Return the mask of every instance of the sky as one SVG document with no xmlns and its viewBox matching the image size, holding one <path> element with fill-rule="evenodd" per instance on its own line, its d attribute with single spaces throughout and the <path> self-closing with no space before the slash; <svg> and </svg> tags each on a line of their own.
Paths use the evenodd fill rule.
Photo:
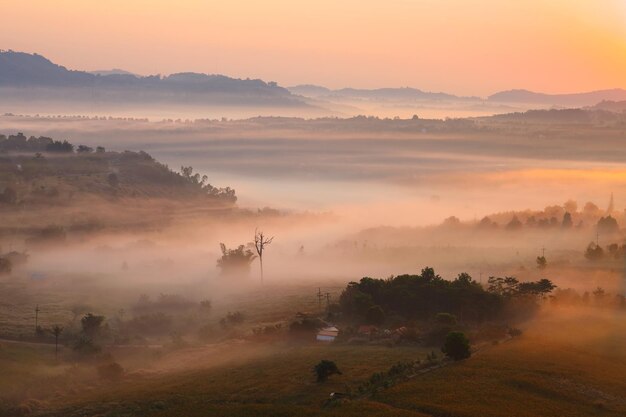
<svg viewBox="0 0 626 417">
<path fill-rule="evenodd" d="M 94 70 L 120 68 L 146 75 L 188 71 L 223 74 L 241 78 L 259 78 L 286 86 L 298 84 L 317 84 L 335 88 L 350 86 L 364 88 L 408 86 L 430 91 L 444 91 L 459 94 L 485 96 L 501 90 L 520 88 L 555 93 L 626 87 L 626 0 L 311 0 L 175 0 L 0 0 L 0 48 L 39 53 L 71 69 Z"/>
</svg>

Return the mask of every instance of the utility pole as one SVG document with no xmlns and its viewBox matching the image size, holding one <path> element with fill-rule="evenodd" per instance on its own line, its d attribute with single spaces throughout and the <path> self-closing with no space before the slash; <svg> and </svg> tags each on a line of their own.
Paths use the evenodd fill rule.
<svg viewBox="0 0 626 417">
<path fill-rule="evenodd" d="M 542 257 L 546 258 L 545 257 L 545 247 L 542 247 Z"/>
<path fill-rule="evenodd" d="M 317 292 L 318 302 L 318 306 L 320 311 L 322 310 L 321 305 L 322 300 L 323 296 L 323 294 L 321 292 L 321 288 L 318 288 L 318 294 Z"/>
<path fill-rule="evenodd" d="M 35 334 L 37 334 L 38 328 L 38 315 L 40 311 L 39 307 L 38 309 L 38 305 L 37 303 L 35 310 Z"/>
<path fill-rule="evenodd" d="M 325 295 L 327 302 L 327 311 L 331 310 L 330 309 L 329 306 L 330 308 L 330 293 L 328 292 L 326 292 Z"/>
</svg>

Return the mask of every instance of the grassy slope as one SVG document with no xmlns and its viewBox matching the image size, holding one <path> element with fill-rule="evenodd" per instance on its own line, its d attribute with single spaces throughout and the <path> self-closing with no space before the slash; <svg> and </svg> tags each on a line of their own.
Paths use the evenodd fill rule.
<svg viewBox="0 0 626 417">
<path fill-rule="evenodd" d="M 382 403 L 403 409 L 419 411 L 435 416 L 479 416 L 483 417 L 544 416 L 623 416 L 626 411 L 626 351 L 622 348 L 626 342 L 626 326 L 623 316 L 613 319 L 590 320 L 584 317 L 553 326 L 549 324 L 540 328 L 532 328 L 520 339 L 498 346 L 491 347 L 467 361 L 453 365 L 392 388 L 376 398 Z"/>
<path fill-rule="evenodd" d="M 626 353 L 622 348 L 626 339 L 624 314 L 618 317 L 598 317 L 578 316 L 574 318 L 546 319 L 530 329 L 520 338 L 510 342 L 484 348 L 470 359 L 420 376 L 379 393 L 374 397 L 325 408 L 321 406 L 331 391 L 345 391 L 347 385 L 354 387 L 377 371 L 384 370 L 400 359 L 423 357 L 424 353 L 408 348 L 333 346 L 262 348 L 252 356 L 241 355 L 242 362 L 230 361 L 215 367 L 129 380 L 118 386 L 101 386 L 91 392 L 53 401 L 42 415 L 53 416 L 101 415 L 166 416 L 343 415 L 437 416 L 620 416 L 626 414 L 626 379 Z M 335 360 L 345 374 L 333 378 L 326 384 L 314 383 L 310 366 L 323 358 Z M 180 352 L 192 362 L 203 363 L 188 353 Z"/>
<path fill-rule="evenodd" d="M 425 350 L 413 348 L 391 348 L 371 346 L 363 347 L 314 345 L 301 347 L 282 345 L 271 346 L 248 346 L 221 353 L 225 361 L 212 368 L 180 371 L 174 374 L 153 374 L 148 378 L 131 378 L 119 385 L 100 386 L 98 390 L 51 401 L 48 406 L 55 411 L 41 413 L 50 416 L 76 416 L 88 413 L 108 415 L 158 416 L 255 415 L 318 415 L 322 410 L 321 405 L 331 392 L 344 392 L 348 386 L 354 388 L 374 372 L 385 370 L 398 361 L 425 357 Z M 405 415 L 419 416 L 423 414 L 409 411 L 399 414 L 390 406 L 362 401 L 323 410 L 330 415 L 361 415 L 365 412 L 375 412 L 379 415 Z M 335 360 L 344 374 L 332 377 L 326 384 L 316 384 L 312 370 L 313 365 L 323 359 Z M 197 356 L 197 351 L 177 352 L 181 361 L 186 358 L 200 366 L 211 361 L 210 357 Z"/>
</svg>

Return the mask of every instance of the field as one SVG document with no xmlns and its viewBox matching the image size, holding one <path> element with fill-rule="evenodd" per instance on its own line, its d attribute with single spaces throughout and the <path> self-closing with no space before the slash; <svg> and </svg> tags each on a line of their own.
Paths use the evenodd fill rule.
<svg viewBox="0 0 626 417">
<path fill-rule="evenodd" d="M 480 345 L 470 359 L 442 367 L 401 381 L 390 387 L 336 402 L 327 402 L 331 392 L 355 392 L 373 373 L 385 371 L 399 361 L 423 360 L 431 350 L 421 347 L 326 344 L 296 344 L 283 341 L 263 343 L 240 340 L 178 348 L 148 349 L 114 349 L 110 351 L 128 372 L 121 383 L 110 383 L 97 378 L 95 370 L 97 363 L 64 361 L 61 366 L 53 360 L 54 346 L 1 344 L 0 363 L 4 371 L 0 387 L 4 398 L 20 394 L 22 407 L 40 416 L 238 416 L 271 415 L 280 416 L 337 415 L 444 416 L 621 416 L 626 410 L 625 391 L 626 353 L 622 347 L 626 341 L 625 314 L 596 310 L 563 310 L 551 308 L 525 326 L 523 336 L 497 343 Z M 323 383 L 316 383 L 311 367 L 322 359 L 334 360 L 342 372 Z M 70 353 L 65 348 L 61 357 Z"/>
</svg>

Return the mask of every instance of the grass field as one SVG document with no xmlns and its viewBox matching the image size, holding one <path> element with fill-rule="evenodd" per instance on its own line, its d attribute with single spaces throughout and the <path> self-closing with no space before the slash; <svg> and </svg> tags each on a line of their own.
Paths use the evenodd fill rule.
<svg viewBox="0 0 626 417">
<path fill-rule="evenodd" d="M 82 386 L 50 397 L 32 407 L 35 416 L 310 416 L 318 415 L 340 416 L 496 416 L 500 417 L 575 416 L 622 416 L 626 411 L 626 351 L 622 348 L 626 342 L 626 321 L 623 314 L 567 311 L 547 314 L 525 329 L 521 337 L 502 343 L 484 346 L 469 359 L 420 375 L 368 396 L 325 406 L 330 393 L 352 391 L 375 372 L 384 371 L 399 361 L 424 359 L 427 349 L 407 347 L 324 345 L 259 344 L 242 342 L 179 350 L 168 353 L 144 369 L 132 368 L 133 360 L 120 360 L 129 370 L 128 376 L 119 384 L 106 383 L 91 379 Z M 331 377 L 326 383 L 316 383 L 311 367 L 321 359 L 334 360 L 344 374 Z M 16 360 L 35 360 L 32 354 Z"/>
</svg>

